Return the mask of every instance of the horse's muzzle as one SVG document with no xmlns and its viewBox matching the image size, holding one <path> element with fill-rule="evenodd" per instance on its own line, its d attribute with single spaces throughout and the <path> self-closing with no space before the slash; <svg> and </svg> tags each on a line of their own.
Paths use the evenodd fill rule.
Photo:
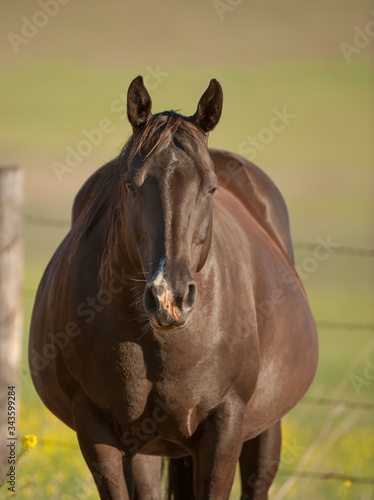
<svg viewBox="0 0 374 500">
<path fill-rule="evenodd" d="M 150 320 L 152 327 L 165 331 L 183 327 L 186 323 L 195 303 L 196 297 L 196 283 L 192 280 L 183 286 L 179 286 L 179 293 L 172 290 L 172 289 L 165 280 L 161 284 L 158 280 L 152 280 L 147 283 L 144 295 L 144 306 Z"/>
</svg>

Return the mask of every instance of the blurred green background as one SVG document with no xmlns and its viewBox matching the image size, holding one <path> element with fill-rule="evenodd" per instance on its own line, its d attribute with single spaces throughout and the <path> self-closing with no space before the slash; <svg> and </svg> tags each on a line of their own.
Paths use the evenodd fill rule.
<svg viewBox="0 0 374 500">
<path fill-rule="evenodd" d="M 223 86 L 225 100 L 221 122 L 210 138 L 210 145 L 239 153 L 247 150 L 249 137 L 256 137 L 261 147 L 251 159 L 270 175 L 281 190 L 289 207 L 294 242 L 308 242 L 310 246 L 296 246 L 296 258 L 317 321 L 343 323 L 340 327 L 320 323 L 320 365 L 308 397 L 373 404 L 373 380 L 374 344 L 372 340 L 374 276 L 372 253 L 345 255 L 343 247 L 374 249 L 373 219 L 374 99 L 373 89 L 374 3 L 362 0 L 298 1 L 253 0 L 132 1 L 63 0 L 20 0 L 2 2 L 0 21 L 1 38 L 0 123 L 1 164 L 20 164 L 25 172 L 25 214 L 24 351 L 22 367 L 20 434 L 36 434 L 40 443 L 23 456 L 17 470 L 17 494 L 0 489 L 0 498 L 32 499 L 96 499 L 97 494 L 76 443 L 75 435 L 45 409 L 33 389 L 28 372 L 26 353 L 28 329 L 34 293 L 47 262 L 67 231 L 67 226 L 37 225 L 29 216 L 68 220 L 75 192 L 92 172 L 116 155 L 130 134 L 124 106 L 128 84 L 137 74 L 144 75 L 153 100 L 153 110 L 177 109 L 191 115 L 211 78 L 217 78 Z M 374 485 L 357 482 L 354 478 L 373 478 L 374 462 L 373 411 L 359 406 L 318 404 L 307 398 L 284 418 L 282 463 L 271 493 L 271 499 L 374 499 Z M 110 132 L 68 171 L 58 177 L 52 165 L 66 164 L 68 151 L 76 151 L 87 132 L 98 128 L 104 119 L 110 120 Z M 294 118 L 265 145 L 263 129 L 269 127 L 275 110 L 286 110 Z M 312 261 L 318 237 L 342 245 L 323 262 Z M 340 474 L 339 478 L 327 479 L 290 476 L 293 470 Z M 236 480 L 231 498 L 239 500 L 239 484 Z"/>
</svg>

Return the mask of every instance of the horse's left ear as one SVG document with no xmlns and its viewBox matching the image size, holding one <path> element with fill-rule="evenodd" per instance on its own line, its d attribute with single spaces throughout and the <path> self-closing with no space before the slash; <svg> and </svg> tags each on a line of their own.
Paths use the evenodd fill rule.
<svg viewBox="0 0 374 500">
<path fill-rule="evenodd" d="M 127 114 L 134 131 L 139 127 L 148 121 L 148 120 L 152 115 L 151 111 L 152 103 L 150 96 L 144 84 L 142 76 L 137 76 L 131 83 L 128 90 L 127 99 Z"/>
<path fill-rule="evenodd" d="M 221 116 L 223 101 L 223 94 L 222 87 L 216 79 L 212 79 L 207 89 L 204 93 L 199 102 L 197 110 L 193 117 L 193 121 L 206 133 L 213 129 L 217 124 Z"/>
</svg>

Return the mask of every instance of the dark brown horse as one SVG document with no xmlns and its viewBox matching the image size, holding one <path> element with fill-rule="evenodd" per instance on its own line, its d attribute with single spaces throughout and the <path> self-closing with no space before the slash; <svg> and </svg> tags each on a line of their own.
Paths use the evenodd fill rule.
<svg viewBox="0 0 374 500">
<path fill-rule="evenodd" d="M 131 499 L 135 485 L 137 499 L 161 499 L 160 456 L 171 457 L 171 471 L 185 470 L 193 459 L 195 497 L 200 500 L 229 498 L 238 460 L 241 467 L 243 499 L 266 499 L 278 466 L 280 450 L 280 419 L 303 397 L 315 374 L 318 354 L 316 327 L 303 289 L 294 270 L 286 206 L 277 188 L 261 170 L 237 155 L 207 148 L 207 136 L 221 118 L 222 90 L 216 79 L 211 81 L 194 115 L 186 118 L 174 112 L 151 114 L 151 100 L 140 76 L 131 83 L 128 93 L 128 116 L 134 132 L 119 157 L 98 170 L 83 186 L 74 203 L 72 228 L 49 263 L 38 290 L 31 325 L 29 358 L 34 384 L 42 400 L 55 415 L 76 431 L 82 452 L 95 480 L 102 499 Z M 186 488 L 193 482 L 185 471 L 179 484 L 172 472 L 173 498 L 191 497 Z"/>
</svg>

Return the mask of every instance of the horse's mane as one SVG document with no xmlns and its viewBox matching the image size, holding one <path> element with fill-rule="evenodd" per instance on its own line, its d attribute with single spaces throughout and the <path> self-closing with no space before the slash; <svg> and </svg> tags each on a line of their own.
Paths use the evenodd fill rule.
<svg viewBox="0 0 374 500">
<path fill-rule="evenodd" d="M 90 195 L 90 199 L 72 226 L 70 235 L 69 256 L 70 260 L 80 244 L 97 223 L 104 213 L 108 214 L 106 226 L 106 233 L 103 243 L 98 264 L 98 271 L 101 283 L 106 283 L 112 274 L 113 266 L 118 261 L 119 255 L 123 242 L 122 237 L 124 233 L 126 188 L 124 180 L 130 164 L 137 156 L 146 159 L 159 149 L 167 146 L 177 135 L 183 139 L 183 143 L 194 144 L 198 147 L 203 146 L 206 140 L 204 133 L 189 119 L 173 111 L 169 111 L 153 115 L 144 125 L 134 132 L 125 145 L 117 158 L 94 174 L 93 183 Z"/>
</svg>

